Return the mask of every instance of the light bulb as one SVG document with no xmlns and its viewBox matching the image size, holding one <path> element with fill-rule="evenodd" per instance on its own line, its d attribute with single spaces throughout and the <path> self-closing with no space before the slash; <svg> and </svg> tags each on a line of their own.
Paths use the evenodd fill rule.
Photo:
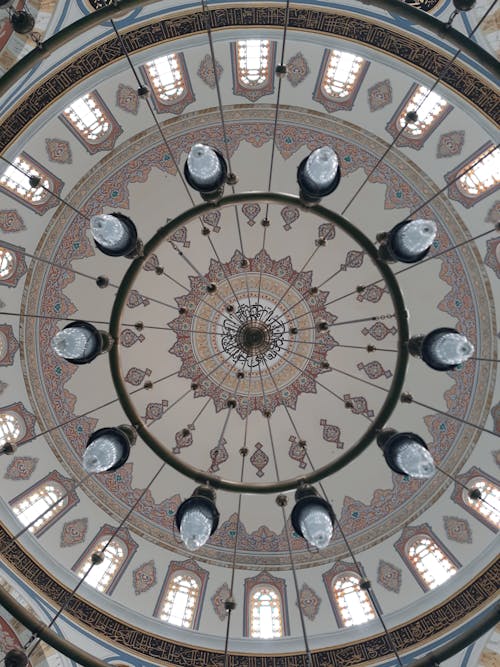
<svg viewBox="0 0 500 667">
<path fill-rule="evenodd" d="M 299 522 L 300 528 L 303 536 L 310 545 L 322 549 L 328 545 L 333 535 L 333 526 L 331 518 L 327 510 L 322 506 L 315 502 L 311 502 L 302 509 L 300 513 Z"/>
<path fill-rule="evenodd" d="M 120 437 L 111 433 L 98 437 L 89 444 L 83 455 L 83 467 L 89 473 L 97 473 L 106 471 L 115 466 L 121 459 L 123 455 L 123 445 Z"/>
<path fill-rule="evenodd" d="M 328 146 L 324 146 L 313 151 L 308 158 L 305 164 L 304 171 L 304 176 L 313 188 L 318 188 L 325 189 L 332 185 L 335 179 L 338 167 L 338 158 L 334 150 Z"/>
<path fill-rule="evenodd" d="M 200 504 L 187 508 L 182 518 L 180 526 L 180 532 L 181 538 L 187 548 L 191 551 L 197 550 L 207 542 L 211 534 L 213 523 L 213 518 L 209 509 Z"/>
<path fill-rule="evenodd" d="M 437 337 L 429 343 L 429 354 L 436 358 L 439 363 L 448 364 L 454 366 L 459 365 L 471 357 L 474 352 L 474 347 L 464 335 L 458 333 L 446 332 Z"/>
<path fill-rule="evenodd" d="M 94 334 L 90 331 L 82 327 L 75 326 L 66 328 L 58 332 L 53 338 L 51 342 L 52 348 L 57 355 L 66 359 L 81 359 L 95 352 L 97 348 L 97 341 Z"/>
<path fill-rule="evenodd" d="M 405 254 L 414 255 L 418 255 L 426 251 L 432 245 L 437 233 L 437 228 L 436 223 L 430 220 L 418 219 L 410 222 L 402 227 L 402 228 L 397 234 L 397 245 L 401 247 Z"/>
<path fill-rule="evenodd" d="M 103 214 L 92 216 L 90 222 L 92 235 L 95 241 L 100 245 L 108 249 L 118 251 L 126 247 L 130 239 L 130 235 L 124 223 L 116 216 L 109 214 Z"/>
<path fill-rule="evenodd" d="M 405 439 L 401 439 L 394 448 L 395 450 L 393 455 L 395 463 L 404 473 L 413 478 L 417 478 L 424 479 L 432 477 L 436 471 L 433 458 L 429 451 L 419 443 L 407 436 Z"/>
<path fill-rule="evenodd" d="M 217 187 L 221 178 L 222 173 L 222 169 L 219 158 L 215 151 L 207 145 L 198 143 L 192 146 L 187 159 L 187 165 L 190 176 L 197 186 L 203 189 L 207 189 L 211 187 Z"/>
</svg>

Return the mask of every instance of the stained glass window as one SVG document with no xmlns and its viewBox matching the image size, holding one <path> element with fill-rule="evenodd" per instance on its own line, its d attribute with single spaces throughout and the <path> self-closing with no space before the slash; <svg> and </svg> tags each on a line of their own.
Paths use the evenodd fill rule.
<svg viewBox="0 0 500 667">
<path fill-rule="evenodd" d="M 250 39 L 237 41 L 236 46 L 238 79 L 243 86 L 250 87 L 255 87 L 263 85 L 267 80 L 269 75 L 270 51 L 270 44 L 269 40 Z"/>
<path fill-rule="evenodd" d="M 327 97 L 336 98 L 344 98 L 350 95 L 354 88 L 363 63 L 363 58 L 346 52 L 336 50 L 332 50 L 325 71 L 322 82 L 322 90 Z"/>
<path fill-rule="evenodd" d="M 485 519 L 494 527 L 500 527 L 500 488 L 485 479 L 478 478 L 472 481 L 470 488 L 478 490 L 481 494 L 481 498 L 471 498 L 468 491 L 464 489 L 463 494 L 463 498 L 465 502 Z"/>
<path fill-rule="evenodd" d="M 467 165 L 463 170 L 468 170 L 457 182 L 459 189 L 469 196 L 478 196 L 482 195 L 500 183 L 500 149 L 496 148 L 493 152 L 490 148 L 472 159 L 469 165 L 476 165 L 470 169 Z"/>
<path fill-rule="evenodd" d="M 253 589 L 250 596 L 249 614 L 250 616 L 250 637 L 264 639 L 283 637 L 283 615 L 281 599 L 279 592 L 273 587 L 269 585 L 264 585 Z"/>
<path fill-rule="evenodd" d="M 29 529 L 30 532 L 36 534 L 59 514 L 68 505 L 68 500 L 67 496 L 56 505 L 53 505 L 66 494 L 65 489 L 60 485 L 54 482 L 49 482 L 41 485 L 33 489 L 26 495 L 15 502 L 12 506 L 13 512 L 25 527 L 38 518 Z"/>
<path fill-rule="evenodd" d="M 85 583 L 87 583 L 101 592 L 106 592 L 109 588 L 114 578 L 127 557 L 127 551 L 126 547 L 121 540 L 115 537 L 109 541 L 111 535 L 100 539 L 92 544 L 88 551 L 88 555 L 79 565 L 77 569 L 77 575 L 82 578 L 88 572 L 85 578 Z M 100 552 L 103 558 L 102 562 L 91 567 L 92 563 L 92 555 L 96 552 Z"/>
<path fill-rule="evenodd" d="M 163 620 L 174 625 L 186 628 L 192 628 L 197 604 L 198 604 L 200 593 L 200 583 L 198 578 L 187 572 L 185 573 L 178 573 L 172 576 L 167 586 L 166 594 L 162 605 L 159 612 L 159 617 Z"/>
<path fill-rule="evenodd" d="M 111 128 L 111 124 L 104 109 L 95 95 L 90 92 L 75 101 L 64 110 L 64 116 L 71 125 L 80 135 L 85 140 L 91 142 L 97 142 L 104 138 L 109 132 Z"/>
<path fill-rule="evenodd" d="M 448 106 L 446 100 L 434 92 L 429 92 L 429 89 L 421 85 L 416 87 L 408 102 L 399 117 L 398 124 L 400 128 L 405 127 L 405 133 L 408 133 L 415 137 L 419 137 L 429 131 L 433 124 L 437 122 L 446 110 Z M 407 113 L 417 111 L 418 120 L 415 122 L 407 122 L 406 117 Z"/>
<path fill-rule="evenodd" d="M 0 446 L 4 445 L 8 442 L 13 443 L 18 440 L 24 430 L 24 426 L 19 416 L 17 414 L 7 413 L 0 413 Z"/>
<path fill-rule="evenodd" d="M 337 577 L 332 583 L 334 599 L 343 625 L 347 627 L 364 623 L 375 617 L 375 612 L 367 591 L 361 588 L 361 579 L 356 573 L 346 573 Z"/>
<path fill-rule="evenodd" d="M 0 184 L 7 189 L 28 202 L 35 204 L 45 201 L 51 194 L 43 188 L 50 189 L 51 184 L 47 177 L 33 164 L 24 156 L 17 156 L 7 168 L 0 178 Z M 32 187 L 29 182 L 30 176 L 41 177 L 40 185 L 36 187 Z"/>
<path fill-rule="evenodd" d="M 0 280 L 5 280 L 11 277 L 14 272 L 16 262 L 14 253 L 7 249 L 0 246 Z"/>
<path fill-rule="evenodd" d="M 148 76 L 155 90 L 156 96 L 161 100 L 165 102 L 174 101 L 183 95 L 185 91 L 185 86 L 183 80 L 178 54 L 170 54 L 148 62 L 145 67 Z"/>
<path fill-rule="evenodd" d="M 422 535 L 410 541 L 407 547 L 407 552 L 410 562 L 414 567 L 415 571 L 427 588 L 433 589 L 440 585 L 456 573 L 457 569 L 438 544 L 426 535 Z"/>
</svg>

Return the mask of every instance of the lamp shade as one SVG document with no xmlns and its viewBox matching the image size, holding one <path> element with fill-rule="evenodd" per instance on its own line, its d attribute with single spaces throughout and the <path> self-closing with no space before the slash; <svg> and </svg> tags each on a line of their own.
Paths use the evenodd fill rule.
<svg viewBox="0 0 500 667">
<path fill-rule="evenodd" d="M 10 21 L 13 29 L 16 33 L 21 34 L 28 34 L 32 32 L 34 28 L 35 24 L 35 20 L 31 13 L 24 10 L 18 11 L 13 11 L 10 17 Z"/>
<path fill-rule="evenodd" d="M 192 551 L 199 549 L 205 544 L 217 528 L 219 520 L 219 513 L 215 504 L 215 492 L 207 486 L 200 486 L 194 491 L 192 496 L 181 503 L 177 511 L 175 520 L 183 542 L 188 549 Z"/>
<path fill-rule="evenodd" d="M 91 232 L 95 243 L 98 249 L 105 254 L 111 256 L 134 256 L 138 242 L 138 236 L 136 226 L 130 218 L 118 212 L 107 214 L 100 214 L 91 217 L 90 222 Z"/>
<path fill-rule="evenodd" d="M 396 473 L 418 479 L 426 479 L 432 477 L 436 471 L 433 458 L 424 441 L 420 436 L 410 432 L 403 432 L 399 433 L 392 429 L 388 429 L 379 433 L 377 437 L 377 443 L 382 450 L 386 461 L 390 468 Z"/>
<path fill-rule="evenodd" d="M 387 248 L 392 260 L 408 263 L 413 263 L 421 260 L 427 255 L 437 234 L 437 227 L 434 221 L 423 219 L 417 219 L 415 220 L 408 220 L 397 225 L 389 232 L 386 240 Z"/>
<path fill-rule="evenodd" d="M 416 337 L 409 340 L 409 350 L 415 356 L 420 356 L 426 364 L 435 370 L 444 371 L 454 370 L 471 357 L 474 352 L 474 347 L 470 341 L 462 334 L 452 328 L 443 327 L 434 330 L 425 336 Z"/>
<path fill-rule="evenodd" d="M 327 501 L 319 497 L 315 489 L 310 486 L 305 486 L 298 489 L 295 494 L 296 502 L 292 512 L 291 519 L 292 525 L 296 533 L 302 537 L 312 546 L 322 549 L 328 546 L 333 534 L 334 517 L 332 508 Z"/>
<path fill-rule="evenodd" d="M 29 659 L 26 652 L 20 648 L 13 648 L 5 653 L 4 659 L 4 663 L 5 667 L 25 667 L 28 665 Z"/>
<path fill-rule="evenodd" d="M 84 364 L 89 363 L 104 351 L 105 344 L 102 334 L 90 323 L 83 321 L 75 321 L 67 325 L 52 338 L 51 345 L 54 352 L 59 356 L 74 364 Z"/>
<path fill-rule="evenodd" d="M 227 165 L 225 160 L 221 153 L 207 145 L 199 143 L 193 145 L 188 155 L 184 168 L 185 177 L 190 186 L 201 194 L 203 198 L 210 200 L 215 199 L 222 196 L 222 189 L 227 177 Z"/>
<path fill-rule="evenodd" d="M 321 198 L 332 193 L 337 187 L 340 181 L 340 169 L 338 157 L 334 150 L 328 146 L 324 146 L 315 150 L 301 162 L 298 168 L 297 179 L 300 189 L 300 197 L 305 201 L 311 203 L 315 203 L 319 202 Z"/>
<path fill-rule="evenodd" d="M 131 445 L 135 442 L 136 437 L 133 429 L 125 425 L 119 427 L 103 428 L 96 431 L 91 435 L 87 443 L 83 458 L 83 466 L 87 473 L 97 473 L 115 470 L 121 467 L 128 459 Z"/>
</svg>

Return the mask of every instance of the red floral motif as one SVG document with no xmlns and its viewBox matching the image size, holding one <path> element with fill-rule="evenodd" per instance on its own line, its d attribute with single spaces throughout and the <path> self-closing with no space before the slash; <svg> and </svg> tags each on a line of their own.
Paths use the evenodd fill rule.
<svg viewBox="0 0 500 667">
<path fill-rule="evenodd" d="M 340 428 L 337 426 L 328 424 L 326 419 L 321 419 L 320 424 L 323 428 L 323 439 L 328 442 L 332 443 L 336 445 L 337 449 L 344 449 L 344 442 L 340 441 L 341 433 Z"/>
<path fill-rule="evenodd" d="M 289 457 L 298 462 L 299 468 L 303 469 L 307 467 L 307 462 L 305 461 L 306 455 L 306 448 L 298 441 L 296 437 L 292 435 L 289 438 L 289 442 L 291 443 L 288 454 L 289 454 Z"/>
<path fill-rule="evenodd" d="M 255 450 L 250 458 L 250 462 L 257 470 L 256 475 L 261 478 L 264 474 L 264 468 L 268 465 L 269 459 L 267 455 L 263 450 L 263 446 L 259 441 L 255 446 Z"/>
</svg>

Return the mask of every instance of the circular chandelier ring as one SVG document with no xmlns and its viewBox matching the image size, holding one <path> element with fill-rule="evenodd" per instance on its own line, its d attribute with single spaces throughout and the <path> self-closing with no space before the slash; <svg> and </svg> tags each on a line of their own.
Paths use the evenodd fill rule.
<svg viewBox="0 0 500 667">
<path fill-rule="evenodd" d="M 120 346 L 115 344 L 109 352 L 111 374 L 117 395 L 124 412 L 146 445 L 170 466 L 197 483 L 206 483 L 214 488 L 233 492 L 267 494 L 293 490 L 303 483 L 313 484 L 338 471 L 360 455 L 372 442 L 377 434 L 386 424 L 397 404 L 403 387 L 409 355 L 407 343 L 409 338 L 408 315 L 402 294 L 395 276 L 387 264 L 379 259 L 377 248 L 364 233 L 340 215 L 320 205 L 306 206 L 299 197 L 287 194 L 262 192 L 249 192 L 225 196 L 216 203 L 202 203 L 182 213 L 159 229 L 144 247 L 144 254 L 133 261 L 122 279 L 114 301 L 110 322 L 110 334 L 115 341 L 119 340 L 121 318 L 129 292 L 144 263 L 160 244 L 180 227 L 217 208 L 255 202 L 294 206 L 311 213 L 328 222 L 336 225 L 354 240 L 369 256 L 384 279 L 393 304 L 398 333 L 397 356 L 392 381 L 383 405 L 368 428 L 355 445 L 333 461 L 307 474 L 283 480 L 264 483 L 241 482 L 224 479 L 195 467 L 184 461 L 169 450 L 146 426 L 130 398 L 121 373 Z"/>
</svg>

